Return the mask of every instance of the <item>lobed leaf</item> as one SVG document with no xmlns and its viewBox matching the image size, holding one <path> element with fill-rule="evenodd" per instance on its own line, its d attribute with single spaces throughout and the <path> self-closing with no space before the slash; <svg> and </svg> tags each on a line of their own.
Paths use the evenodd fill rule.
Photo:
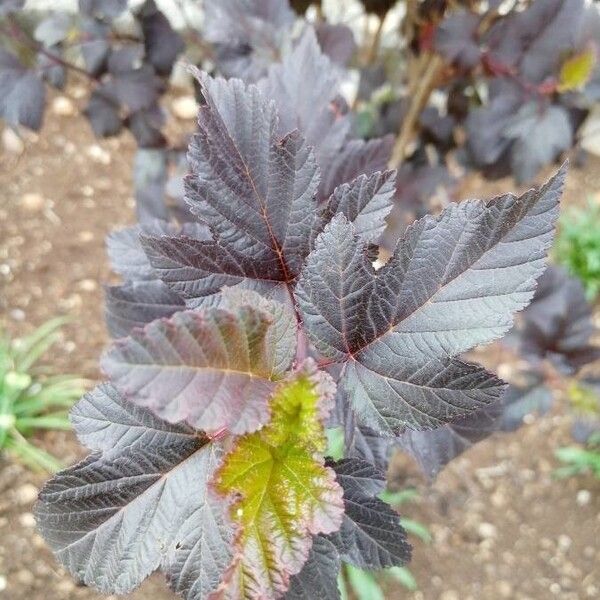
<svg viewBox="0 0 600 600">
<path fill-rule="evenodd" d="M 459 9 L 448 16 L 441 22 L 436 31 L 435 38 L 435 49 L 449 60 L 465 68 L 472 68 L 478 63 L 481 57 L 481 50 L 479 46 L 478 31 L 481 21 L 479 16 L 467 10 Z"/>
<path fill-rule="evenodd" d="M 178 33 L 174 30 L 166 17 L 156 6 L 154 0 L 146 0 L 137 14 L 142 30 L 146 55 L 149 61 L 154 67 L 158 74 L 165 76 L 170 74 L 174 63 L 179 55 L 185 48 L 184 42 Z"/>
<path fill-rule="evenodd" d="M 292 576 L 289 589 L 285 596 L 286 600 L 312 600 L 316 598 L 325 600 L 336 600 L 340 598 L 337 580 L 341 565 L 339 554 L 334 544 L 321 534 L 314 538 L 308 558 L 301 571 L 296 575 Z"/>
<path fill-rule="evenodd" d="M 395 441 L 395 445 L 403 450 L 413 457 L 426 476 L 431 479 L 435 478 L 445 465 L 478 442 L 500 429 L 501 416 L 504 410 L 504 399 L 508 395 L 507 391 L 504 398 L 469 415 L 457 419 L 439 428 L 429 431 L 408 431 L 400 435 Z"/>
<path fill-rule="evenodd" d="M 504 132 L 504 136 L 515 141 L 511 153 L 511 164 L 512 170 L 519 182 L 529 181 L 533 178 L 540 168 L 556 159 L 562 151 L 568 150 L 572 146 L 573 128 L 567 110 L 561 106 L 552 105 L 540 110 L 539 102 L 531 102 L 522 106 L 514 116 L 507 122 Z"/>
<path fill-rule="evenodd" d="M 562 267 L 550 266 L 540 279 L 538 287 L 531 303 L 524 311 L 516 329 L 521 351 L 527 358 L 549 358 L 559 370 L 572 375 L 585 365 L 592 362 L 600 357 L 600 348 L 591 342 L 596 330 L 592 320 L 592 306 L 587 302 L 583 286 L 579 280 L 570 276 Z"/>
<path fill-rule="evenodd" d="M 255 81 L 264 75 L 269 65 L 277 59 L 294 22 L 294 14 L 286 0 L 207 0 L 204 4 L 205 15 L 204 24 L 204 37 L 214 45 L 219 70 L 227 77 L 239 77 L 247 81 Z"/>
<path fill-rule="evenodd" d="M 91 455 L 82 462 L 60 473 L 42 489 L 36 515 L 40 531 L 66 569 L 83 582 L 105 593 L 127 593 L 136 587 L 151 573 L 159 568 L 167 572 L 172 586 L 191 600 L 204 598 L 217 589 L 223 571 L 232 559 L 235 530 L 227 515 L 227 503 L 216 497 L 207 484 L 219 462 L 222 453 L 219 447 L 200 437 L 187 427 L 173 426 L 158 420 L 144 409 L 137 408 L 119 396 L 111 386 L 105 385 L 88 394 L 75 409 L 73 421 L 80 438 L 103 452 Z"/>
<path fill-rule="evenodd" d="M 307 28 L 294 49 L 281 63 L 271 66 L 267 77 L 259 82 L 259 87 L 264 96 L 273 99 L 277 107 L 280 118 L 278 128 L 279 136 L 298 129 L 309 145 L 313 148 L 317 163 L 325 173 L 328 164 L 332 163 L 342 148 L 350 131 L 351 123 L 349 118 L 340 108 L 338 95 L 339 81 L 339 74 L 331 62 L 320 50 L 314 30 Z"/>
<path fill-rule="evenodd" d="M 272 317 L 248 306 L 242 306 L 236 312 L 215 308 L 200 312 L 186 311 L 177 313 L 170 318 L 152 322 L 143 329 L 134 329 L 129 337 L 116 341 L 103 358 L 102 366 L 119 391 L 139 405 L 148 407 L 160 417 L 170 422 L 185 421 L 199 429 L 215 432 L 225 428 L 237 434 L 255 430 L 268 420 L 270 412 L 268 401 L 277 386 L 277 380 L 281 379 L 291 364 L 288 357 L 293 356 L 289 346 L 292 341 L 288 336 L 275 341 L 269 334 L 273 324 Z"/>
<path fill-rule="evenodd" d="M 523 308 L 532 298 L 536 280 L 543 271 L 546 254 L 551 241 L 565 169 L 538 190 L 531 190 L 518 198 L 508 194 L 487 202 L 469 201 L 449 206 L 438 218 L 424 217 L 408 229 L 389 262 L 377 273 L 355 230 L 343 215 L 337 215 L 320 235 L 303 271 L 295 293 L 309 337 L 321 355 L 345 365 L 340 379 L 340 392 L 352 401 L 360 424 L 390 436 L 407 427 L 413 429 L 433 428 L 498 400 L 504 388 L 501 382 L 481 368 L 451 357 L 502 335 L 511 327 L 514 312 Z"/>
<path fill-rule="evenodd" d="M 342 560 L 358 567 L 372 569 L 379 569 L 406 564 L 410 560 L 411 548 L 407 541 L 406 534 L 400 523 L 400 517 L 389 505 L 375 496 L 385 488 L 385 474 L 369 464 L 356 459 L 345 459 L 332 465 L 336 473 L 337 480 L 344 490 L 344 502 L 345 512 L 340 530 L 329 537 L 340 553 Z"/>
<path fill-rule="evenodd" d="M 324 373 L 315 371 L 309 366 L 292 379 L 282 384 L 272 399 L 272 419 L 261 431 L 239 438 L 225 458 L 216 476 L 216 489 L 223 494 L 240 496 L 232 508 L 231 518 L 242 528 L 240 556 L 233 562 L 225 589 L 226 595 L 238 598 L 270 598 L 282 595 L 290 585 L 290 577 L 300 572 L 309 555 L 313 535 L 334 532 L 340 525 L 343 510 L 341 489 L 336 483 L 333 471 L 324 465 L 320 457 L 326 448 L 326 437 L 323 423 L 330 411 L 333 395 L 333 383 Z"/>
<path fill-rule="evenodd" d="M 37 131 L 41 126 L 44 112 L 46 90 L 41 78 L 32 70 L 28 69 L 11 53 L 0 47 L 0 116 L 13 126 L 21 125 Z"/>
<path fill-rule="evenodd" d="M 386 226 L 385 220 L 392 208 L 393 204 L 392 200 L 395 193 L 395 171 L 387 171 L 383 173 L 379 172 L 368 175 L 361 175 L 351 182 L 338 186 L 324 206 L 322 220 L 324 224 L 330 222 L 334 215 L 341 213 L 352 223 L 357 234 L 367 242 L 376 242 L 383 232 Z"/>
<path fill-rule="evenodd" d="M 380 171 L 385 171 L 390 157 L 394 138 L 390 135 L 380 138 L 372 139 L 367 141 L 359 139 L 348 141 L 343 147 L 327 165 L 320 165 L 322 170 L 322 177 L 319 190 L 319 198 L 321 202 L 331 196 L 337 186 L 351 181 L 364 174 L 368 175 Z"/>
<path fill-rule="evenodd" d="M 312 152 L 297 132 L 288 133 L 282 140 L 276 136 L 277 116 L 273 103 L 266 101 L 255 86 L 246 86 L 239 81 L 214 80 L 198 74 L 206 103 L 200 109 L 199 132 L 193 139 L 188 157 L 192 173 L 186 180 L 187 201 L 193 212 L 209 225 L 217 242 L 225 248 L 225 256 L 238 262 L 243 255 L 246 261 L 253 261 L 266 278 L 289 282 L 296 276 L 309 250 L 309 237 L 316 219 L 314 195 L 318 184 L 318 169 Z"/>
</svg>

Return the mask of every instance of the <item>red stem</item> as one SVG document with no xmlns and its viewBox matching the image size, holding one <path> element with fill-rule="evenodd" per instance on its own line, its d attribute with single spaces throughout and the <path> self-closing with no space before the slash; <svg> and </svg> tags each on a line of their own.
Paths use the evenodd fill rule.
<svg viewBox="0 0 600 600">
<path fill-rule="evenodd" d="M 78 73 L 94 81 L 99 81 L 99 78 L 82 68 L 61 58 L 53 53 L 48 51 L 43 45 L 30 37 L 21 27 L 14 17 L 9 16 L 7 20 L 9 27 L 9 31 L 4 30 L 9 36 L 33 50 L 45 56 L 53 62 Z"/>
</svg>

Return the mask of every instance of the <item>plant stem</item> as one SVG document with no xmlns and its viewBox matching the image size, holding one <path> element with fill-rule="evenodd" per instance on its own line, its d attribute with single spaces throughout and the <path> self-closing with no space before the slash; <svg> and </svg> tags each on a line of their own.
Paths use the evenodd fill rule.
<svg viewBox="0 0 600 600">
<path fill-rule="evenodd" d="M 405 157 L 405 151 L 414 134 L 415 126 L 421 111 L 426 104 L 432 89 L 432 84 L 443 64 L 442 58 L 437 53 L 430 53 L 414 81 L 416 88 L 411 95 L 411 101 L 408 112 L 402 123 L 400 131 L 394 146 L 389 164 L 391 168 L 396 168 L 401 165 Z"/>
<path fill-rule="evenodd" d="M 367 64 L 369 65 L 373 64 L 379 54 L 379 50 L 380 46 L 383 27 L 387 13 L 383 17 L 379 18 L 379 22 L 371 43 L 369 47 L 366 59 Z"/>
<path fill-rule="evenodd" d="M 9 16 L 7 20 L 9 27 L 5 32 L 11 37 L 26 46 L 30 49 L 43 55 L 47 58 L 55 63 L 80 74 L 93 81 L 99 81 L 99 78 L 95 76 L 86 70 L 76 65 L 49 51 L 40 43 L 30 37 L 22 28 L 13 16 Z"/>
</svg>

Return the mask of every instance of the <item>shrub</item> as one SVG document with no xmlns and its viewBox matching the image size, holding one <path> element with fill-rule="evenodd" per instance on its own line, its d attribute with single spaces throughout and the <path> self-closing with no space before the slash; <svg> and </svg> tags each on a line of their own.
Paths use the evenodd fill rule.
<svg viewBox="0 0 600 600">
<path fill-rule="evenodd" d="M 334 91 L 311 33 L 300 42 L 301 63 L 293 58 L 269 70 L 268 78 L 253 86 L 197 74 L 203 100 L 198 129 L 189 148 L 190 174 L 185 178 L 188 219 L 181 226 L 157 221 L 112 234 L 108 251 L 126 283 L 108 292 L 108 321 L 117 338 L 101 360 L 109 381 L 86 395 L 74 409 L 72 419 L 80 440 L 94 452 L 87 459 L 56 476 L 41 492 L 37 515 L 40 529 L 62 563 L 74 576 L 106 593 L 127 593 L 158 567 L 165 571 L 174 590 L 191 600 L 217 594 L 240 598 L 338 597 L 337 576 L 343 562 L 368 571 L 406 565 L 411 553 L 399 515 L 379 497 L 386 480 L 377 463 L 408 431 L 423 435 L 414 447 L 427 443 L 427 430 L 454 426 L 453 420 L 482 415 L 499 404 L 506 385 L 482 367 L 462 361 L 457 355 L 506 333 L 516 312 L 527 304 L 544 269 L 565 172 L 526 194 L 450 205 L 438 218 L 424 217 L 409 228 L 387 263 L 376 271 L 372 265 L 394 192 L 394 172 L 375 170 L 369 160 L 352 161 L 370 146 L 346 140 L 345 122 L 328 99 Z M 329 428 L 344 432 L 344 458 L 336 461 L 326 447 Z M 332 144 L 347 146 L 348 158 L 341 170 Z"/>
</svg>

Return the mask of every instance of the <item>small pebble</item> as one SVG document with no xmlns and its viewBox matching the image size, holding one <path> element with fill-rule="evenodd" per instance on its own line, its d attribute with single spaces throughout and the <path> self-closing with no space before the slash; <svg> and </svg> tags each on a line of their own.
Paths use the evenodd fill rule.
<svg viewBox="0 0 600 600">
<path fill-rule="evenodd" d="M 97 282 L 92 279 L 84 279 L 79 282 L 79 288 L 83 291 L 87 292 L 91 292 L 95 291 L 98 287 L 98 286 Z"/>
<path fill-rule="evenodd" d="M 25 505 L 33 503 L 37 499 L 38 495 L 38 488 L 31 484 L 25 484 L 16 489 L 16 498 L 17 502 L 21 505 Z"/>
<path fill-rule="evenodd" d="M 563 534 L 558 537 L 558 546 L 560 550 L 564 552 L 568 551 L 572 544 L 572 539 L 568 536 Z"/>
<path fill-rule="evenodd" d="M 498 581 L 496 586 L 501 597 L 505 598 L 509 598 L 513 597 L 513 592 L 512 585 L 507 581 L 502 580 Z"/>
<path fill-rule="evenodd" d="M 13 320 L 18 321 L 24 321 L 26 317 L 26 313 L 22 310 L 17 308 L 10 311 L 10 316 Z"/>
<path fill-rule="evenodd" d="M 8 127 L 3 130 L 2 135 L 2 145 L 5 151 L 10 153 L 19 155 L 23 153 L 25 148 L 24 142 L 18 135 L 15 131 Z"/>
<path fill-rule="evenodd" d="M 24 527 L 29 528 L 34 528 L 36 525 L 36 521 L 34 515 L 31 513 L 24 513 L 20 515 L 19 520 L 20 524 Z"/>
<path fill-rule="evenodd" d="M 78 237 L 79 241 L 85 243 L 92 241 L 94 238 L 94 233 L 90 231 L 84 230 L 80 232 L 79 231 Z"/>
<path fill-rule="evenodd" d="M 576 501 L 579 506 L 585 506 L 589 504 L 591 500 L 591 495 L 590 491 L 586 490 L 579 490 L 576 497 Z"/>
<path fill-rule="evenodd" d="M 497 538 L 497 530 L 495 526 L 490 523 L 484 522 L 478 525 L 478 535 L 483 539 Z"/>
<path fill-rule="evenodd" d="M 39 211 L 43 209 L 45 205 L 45 199 L 41 194 L 37 193 L 25 193 L 21 199 L 21 205 L 27 210 L 33 212 Z"/>
<path fill-rule="evenodd" d="M 0 575 L 0 592 L 6 590 L 7 586 L 7 580 L 5 576 L 4 575 Z"/>
<path fill-rule="evenodd" d="M 442 593 L 439 598 L 441 600 L 460 600 L 460 596 L 459 595 L 456 591 L 452 590 L 447 590 L 443 592 Z"/>
<path fill-rule="evenodd" d="M 53 100 L 52 105 L 52 112 L 57 115 L 66 117 L 69 116 L 73 116 L 75 113 L 75 107 L 72 101 L 68 98 L 64 96 L 58 96 Z"/>
<path fill-rule="evenodd" d="M 107 165 L 111 163 L 111 157 L 109 153 L 96 144 L 93 144 L 88 148 L 87 153 L 90 158 L 95 162 Z"/>
<path fill-rule="evenodd" d="M 30 571 L 26 570 L 21 570 L 16 573 L 16 578 L 19 583 L 24 586 L 31 586 L 35 580 L 34 575 Z"/>
<path fill-rule="evenodd" d="M 88 185 L 84 185 L 81 190 L 83 195 L 87 197 L 92 197 L 94 194 L 94 189 L 92 186 Z"/>
<path fill-rule="evenodd" d="M 173 112 L 176 117 L 183 120 L 187 120 L 196 118 L 198 114 L 198 104 L 193 96 L 183 96 L 173 100 L 172 107 Z"/>
</svg>

